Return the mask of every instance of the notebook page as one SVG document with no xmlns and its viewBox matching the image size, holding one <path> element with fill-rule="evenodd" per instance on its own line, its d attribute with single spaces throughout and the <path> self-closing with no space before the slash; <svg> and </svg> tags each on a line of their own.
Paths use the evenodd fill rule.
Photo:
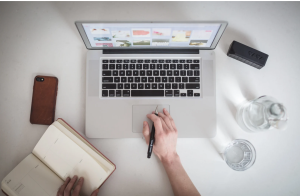
<svg viewBox="0 0 300 196">
<path fill-rule="evenodd" d="M 54 126 L 50 125 L 42 137 L 34 148 L 33 153 L 61 178 L 64 180 L 68 177 L 72 177 L 76 175 L 85 179 L 80 195 L 89 195 L 96 189 L 101 185 L 108 175 L 106 171 L 87 153 L 62 132 Z"/>
<path fill-rule="evenodd" d="M 45 165 L 37 158 L 32 154 L 30 154 L 11 171 L 3 180 L 1 184 L 1 188 L 8 194 L 14 196 L 32 196 L 36 195 L 55 196 L 59 188 L 63 183 L 63 181 Z"/>
</svg>

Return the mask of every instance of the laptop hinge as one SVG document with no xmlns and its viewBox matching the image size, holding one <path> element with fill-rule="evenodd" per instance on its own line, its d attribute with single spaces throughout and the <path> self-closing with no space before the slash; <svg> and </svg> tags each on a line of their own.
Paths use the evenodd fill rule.
<svg viewBox="0 0 300 196">
<path fill-rule="evenodd" d="M 199 49 L 104 49 L 103 52 L 103 54 L 199 54 Z"/>
</svg>

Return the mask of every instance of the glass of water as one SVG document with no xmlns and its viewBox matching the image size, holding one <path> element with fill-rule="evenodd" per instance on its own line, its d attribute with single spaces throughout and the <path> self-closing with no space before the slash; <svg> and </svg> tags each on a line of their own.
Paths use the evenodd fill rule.
<svg viewBox="0 0 300 196">
<path fill-rule="evenodd" d="M 244 171 L 250 168 L 254 163 L 256 159 L 256 152 L 254 147 L 249 141 L 240 139 L 236 139 L 229 143 L 226 147 L 223 154 L 223 157 L 228 166 L 234 170 L 239 171 Z"/>
</svg>

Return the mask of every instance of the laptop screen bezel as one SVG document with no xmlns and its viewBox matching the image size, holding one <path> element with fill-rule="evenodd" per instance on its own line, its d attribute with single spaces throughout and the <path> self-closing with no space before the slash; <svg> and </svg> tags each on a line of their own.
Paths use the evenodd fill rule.
<svg viewBox="0 0 300 196">
<path fill-rule="evenodd" d="M 103 21 L 76 21 L 75 24 L 80 34 L 85 45 L 88 50 L 101 50 L 108 49 L 112 50 L 116 49 L 120 50 L 137 49 L 167 49 L 191 49 L 196 50 L 194 49 L 205 50 L 211 50 L 215 49 L 218 43 L 228 24 L 227 22 L 221 21 L 207 21 L 187 22 L 160 22 L 156 21 L 150 22 L 127 22 L 129 21 L 123 22 Z M 142 24 L 151 23 L 175 23 L 200 24 L 220 24 L 220 27 L 210 47 L 170 47 L 166 46 L 162 47 L 153 46 L 149 47 L 102 47 L 92 47 L 84 29 L 82 24 L 86 24 L 88 23 L 93 23 L 91 24 L 100 23 L 138 23 Z"/>
</svg>

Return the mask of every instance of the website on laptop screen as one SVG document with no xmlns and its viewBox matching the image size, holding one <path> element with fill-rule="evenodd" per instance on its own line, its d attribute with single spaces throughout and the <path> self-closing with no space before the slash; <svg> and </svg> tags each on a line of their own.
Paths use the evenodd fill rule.
<svg viewBox="0 0 300 196">
<path fill-rule="evenodd" d="M 90 43 L 92 47 L 163 47 L 210 47 L 214 40 L 218 32 L 221 25 L 217 23 L 183 23 L 181 24 L 177 23 L 171 24 L 173 23 L 82 23 L 83 27 Z"/>
</svg>

